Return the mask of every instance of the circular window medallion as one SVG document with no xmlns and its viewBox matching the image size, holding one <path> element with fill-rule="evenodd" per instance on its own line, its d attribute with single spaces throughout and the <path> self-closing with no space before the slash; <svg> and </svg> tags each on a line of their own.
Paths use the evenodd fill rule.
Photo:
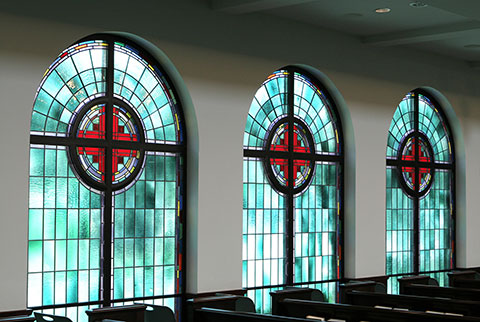
<svg viewBox="0 0 480 322">
<path fill-rule="evenodd" d="M 404 139 L 401 145 L 399 158 L 401 163 L 401 180 L 405 188 L 412 194 L 416 194 L 422 196 L 427 193 L 433 181 L 434 169 L 430 166 L 434 162 L 433 157 L 433 150 L 427 138 L 423 135 L 416 136 L 411 134 Z"/>
<path fill-rule="evenodd" d="M 100 190 L 105 190 L 106 174 L 111 173 L 112 190 L 118 190 L 126 186 L 136 178 L 141 168 L 144 156 L 144 152 L 141 146 L 144 141 L 143 129 L 139 118 L 128 108 L 116 101 L 112 113 L 113 119 L 111 124 L 107 125 L 106 103 L 90 104 L 80 111 L 70 131 L 70 136 L 82 142 L 75 148 L 69 150 L 71 160 L 78 175 L 89 184 Z M 111 158 L 111 171 L 106 171 L 107 159 L 107 151 Z"/>
<path fill-rule="evenodd" d="M 267 152 L 269 156 L 266 160 L 265 166 L 271 182 L 280 192 L 285 192 L 293 188 L 295 194 L 301 191 L 309 184 L 312 177 L 314 168 L 314 161 L 308 159 L 309 154 L 314 154 L 313 143 L 313 137 L 305 124 L 296 118 L 292 123 L 285 119 L 281 119 L 272 128 L 267 138 Z M 290 136 L 290 127 L 293 122 L 293 128 Z M 291 170 L 289 174 L 290 167 L 288 162 L 291 162 Z"/>
</svg>

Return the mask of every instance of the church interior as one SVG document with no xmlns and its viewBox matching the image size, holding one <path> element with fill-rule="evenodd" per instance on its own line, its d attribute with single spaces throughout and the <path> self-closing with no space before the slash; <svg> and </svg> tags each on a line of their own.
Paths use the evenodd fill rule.
<svg viewBox="0 0 480 322">
<path fill-rule="evenodd" d="M 370 321 L 436 320 L 440 306 L 452 309 L 442 312 L 441 320 L 480 321 L 480 283 L 480 235 L 474 232 L 480 225 L 478 189 L 480 178 L 480 77 L 480 4 L 474 0 L 181 0 L 99 1 L 69 2 L 54 0 L 47 2 L 0 3 L 0 130 L 3 148 L 0 229 L 0 321 L 20 321 L 1 312 L 39 312 L 67 317 L 73 322 L 102 320 L 140 321 L 100 312 L 87 316 L 84 311 L 142 303 L 170 306 L 177 321 L 271 320 L 288 322 L 308 317 L 334 321 L 355 321 L 351 313 Z M 406 308 L 382 315 L 379 308 L 352 308 L 366 305 L 394 308 L 394 303 L 412 301 L 413 296 L 428 309 Z M 94 90 L 88 88 L 78 55 L 89 52 Z M 84 101 L 74 91 L 74 78 L 67 82 L 66 73 L 82 81 Z M 61 100 L 61 86 L 79 101 L 74 107 Z M 202 309 L 202 297 L 208 296 L 205 307 L 252 312 L 246 314 Z M 408 293 L 421 284 L 437 288 L 431 293 Z M 48 130 L 55 104 L 59 105 L 55 131 Z M 357 292 L 383 293 L 381 300 L 371 298 L 351 295 Z M 150 92 L 137 106 L 140 85 Z M 317 306 L 301 301 L 322 299 Z M 41 113 L 45 97 L 52 103 Z M 135 79 L 133 65 L 143 69 Z M 353 307 L 327 306 L 342 302 Z M 141 84 L 129 91 L 128 82 Z"/>
</svg>

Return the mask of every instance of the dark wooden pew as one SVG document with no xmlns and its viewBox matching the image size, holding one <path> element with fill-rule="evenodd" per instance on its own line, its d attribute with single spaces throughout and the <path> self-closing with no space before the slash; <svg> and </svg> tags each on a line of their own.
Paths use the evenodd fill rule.
<svg viewBox="0 0 480 322">
<path fill-rule="evenodd" d="M 31 322 L 35 321 L 35 317 L 31 316 L 32 312 L 32 310 L 28 309 L 24 310 L 2 311 L 0 313 L 0 321 L 3 322 Z"/>
<path fill-rule="evenodd" d="M 255 312 L 255 306 L 253 302 L 250 298 L 237 295 L 233 295 L 223 294 L 221 295 L 188 299 L 186 308 L 187 316 L 187 321 L 192 322 L 196 317 L 195 312 L 197 309 L 206 308 L 220 309 L 224 310 L 240 312 Z"/>
<path fill-rule="evenodd" d="M 120 306 L 116 307 L 108 307 L 100 308 L 92 310 L 87 310 L 86 313 L 90 322 L 100 322 L 103 320 L 115 320 L 127 322 L 144 322 L 145 316 L 146 305 L 137 305 Z"/>
<path fill-rule="evenodd" d="M 438 297 L 471 301 L 480 301 L 480 289 L 475 289 L 452 287 L 439 287 L 437 282 L 433 279 L 427 276 L 414 276 L 410 277 L 405 277 L 398 280 L 399 282 L 400 294 L 407 295 L 413 295 L 433 297 Z"/>
<path fill-rule="evenodd" d="M 362 292 L 353 290 L 355 291 L 346 291 L 345 304 L 357 305 L 374 307 L 378 306 L 394 308 L 401 308 L 416 311 L 427 311 L 444 312 L 460 314 L 468 316 L 480 317 L 480 302 L 469 301 L 440 298 L 434 298 L 422 296 L 402 295 L 395 295 L 367 292 Z"/>
<path fill-rule="evenodd" d="M 237 312 L 226 310 L 217 309 L 211 308 L 201 308 L 199 309 L 195 309 L 193 322 L 312 322 L 312 320 L 305 319 L 271 315 L 253 313 L 249 312 Z"/>
<path fill-rule="evenodd" d="M 278 304 L 280 313 L 285 316 L 301 318 L 310 317 L 318 317 L 326 320 L 334 318 L 344 320 L 348 322 L 366 321 L 375 322 L 397 322 L 401 321 L 418 322 L 451 321 L 480 321 L 479 317 L 471 317 L 418 312 L 386 309 L 361 306 L 344 304 L 335 304 L 303 300 L 289 299 L 285 299 Z"/>
<path fill-rule="evenodd" d="M 363 281 L 361 282 L 355 282 L 340 284 L 339 289 L 339 299 L 340 303 L 346 303 L 346 293 L 353 290 L 365 292 L 371 292 L 384 294 L 388 293 L 384 284 L 373 281 Z"/>
<path fill-rule="evenodd" d="M 480 289 L 480 275 L 477 271 L 468 270 L 466 271 L 456 271 L 448 273 L 449 281 L 449 286 L 452 287 L 467 288 Z"/>
<path fill-rule="evenodd" d="M 323 293 L 320 290 L 308 288 L 286 288 L 286 289 L 274 291 L 270 293 L 272 300 L 272 314 L 278 315 L 278 304 L 283 300 L 288 298 L 292 298 L 302 300 L 309 300 L 321 302 L 325 301 Z"/>
</svg>

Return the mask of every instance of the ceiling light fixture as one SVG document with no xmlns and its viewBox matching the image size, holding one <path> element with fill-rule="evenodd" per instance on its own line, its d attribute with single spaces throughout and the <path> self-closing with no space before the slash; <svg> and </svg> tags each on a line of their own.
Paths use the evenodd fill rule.
<svg viewBox="0 0 480 322">
<path fill-rule="evenodd" d="M 381 14 L 385 13 L 389 13 L 391 10 L 390 8 L 386 7 L 384 8 L 379 8 L 375 9 L 375 12 Z"/>
<path fill-rule="evenodd" d="M 409 5 L 414 8 L 424 8 L 428 6 L 427 4 L 419 1 L 413 1 L 415 2 L 411 2 Z"/>
</svg>

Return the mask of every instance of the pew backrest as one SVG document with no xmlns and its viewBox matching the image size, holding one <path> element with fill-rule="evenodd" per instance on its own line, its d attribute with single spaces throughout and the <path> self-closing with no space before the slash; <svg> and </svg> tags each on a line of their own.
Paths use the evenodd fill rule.
<svg viewBox="0 0 480 322">
<path fill-rule="evenodd" d="M 192 321 L 197 322 L 264 322 L 312 322 L 311 320 L 300 318 L 296 318 L 281 316 L 272 315 L 260 314 L 249 312 L 235 312 L 227 310 L 218 309 L 210 308 L 201 308 L 199 309 L 195 309 L 194 314 L 195 319 Z"/>
<path fill-rule="evenodd" d="M 281 309 L 284 315 L 292 317 L 303 318 L 307 316 L 314 316 L 323 318 L 327 320 L 334 318 L 349 321 L 391 322 L 398 322 L 402 321 L 417 322 L 452 321 L 480 321 L 479 317 L 471 317 L 452 315 L 409 311 L 367 307 L 361 306 L 342 304 L 335 304 L 302 300 L 286 299 L 281 302 Z"/>
<path fill-rule="evenodd" d="M 434 297 L 448 298 L 453 299 L 473 301 L 480 301 L 480 289 L 459 288 L 455 287 L 442 287 L 430 285 L 414 284 L 406 285 L 400 290 L 400 294 L 409 295 L 414 295 Z"/>
<path fill-rule="evenodd" d="M 37 322 L 73 322 L 67 317 L 62 316 L 47 314 L 35 312 L 34 315 Z"/>
<path fill-rule="evenodd" d="M 324 302 L 325 300 L 323 293 L 319 290 L 310 288 L 284 288 L 286 289 L 269 292 L 271 296 L 272 310 L 272 314 L 278 314 L 278 303 L 283 300 L 288 298 L 291 299 L 309 300 L 313 301 Z"/>
<path fill-rule="evenodd" d="M 99 322 L 106 319 L 114 320 L 118 320 L 126 322 L 144 322 L 145 316 L 146 305 L 135 304 L 135 305 L 122 306 L 114 307 L 108 307 L 100 308 L 92 310 L 87 310 L 86 313 L 90 322 Z"/>
<path fill-rule="evenodd" d="M 363 281 L 361 282 L 353 282 L 342 284 L 340 284 L 339 289 L 339 297 L 340 303 L 346 303 L 346 293 L 353 290 L 365 292 L 371 292 L 383 294 L 387 293 L 385 285 L 381 283 L 373 281 Z"/>
<path fill-rule="evenodd" d="M 444 312 L 462 314 L 466 316 L 473 316 L 480 317 L 480 302 L 439 298 L 433 298 L 424 296 L 406 295 L 381 294 L 377 293 L 354 291 L 348 291 L 346 294 L 346 304 L 366 306 L 374 307 L 378 306 L 390 308 L 401 308 L 418 311 L 427 311 Z"/>
</svg>

